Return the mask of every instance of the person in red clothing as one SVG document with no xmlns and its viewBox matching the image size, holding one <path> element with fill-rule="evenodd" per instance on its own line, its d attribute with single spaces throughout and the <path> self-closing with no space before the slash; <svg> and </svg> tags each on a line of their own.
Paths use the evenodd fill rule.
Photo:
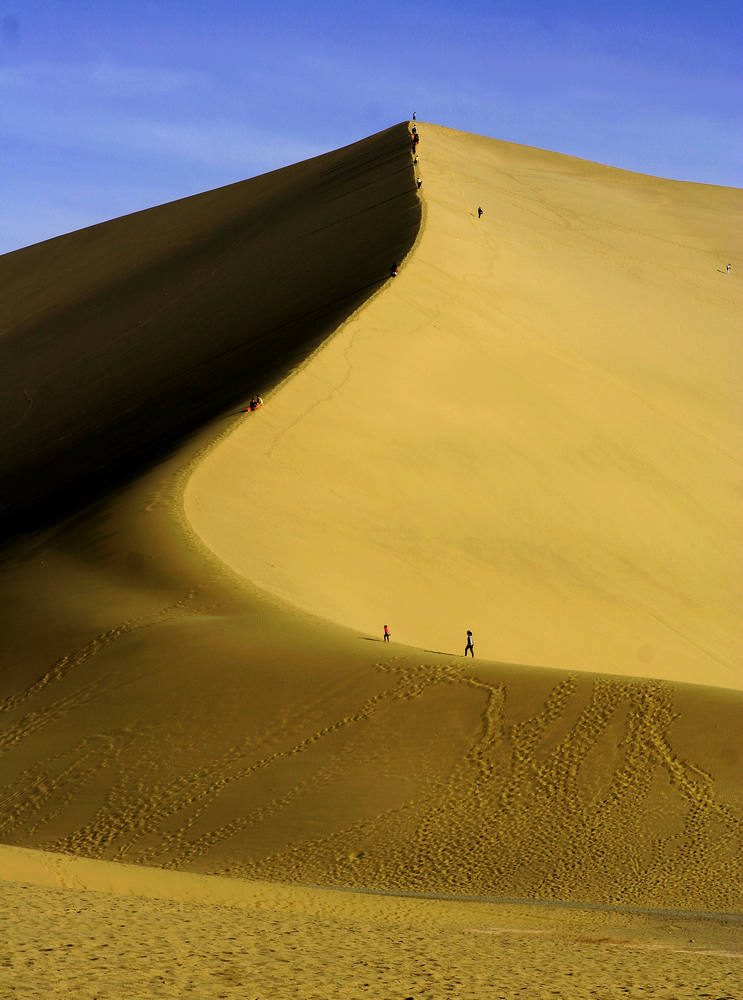
<svg viewBox="0 0 743 1000">
<path fill-rule="evenodd" d="M 389 643 L 390 639 L 390 633 L 387 625 L 384 625 L 384 641 Z"/>
</svg>

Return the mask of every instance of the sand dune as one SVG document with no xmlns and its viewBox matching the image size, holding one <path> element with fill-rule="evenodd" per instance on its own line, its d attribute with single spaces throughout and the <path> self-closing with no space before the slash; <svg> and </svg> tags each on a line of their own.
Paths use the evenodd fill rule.
<svg viewBox="0 0 743 1000">
<path fill-rule="evenodd" d="M 419 213 L 406 146 L 407 129 L 404 124 L 347 148 L 263 176 L 86 229 L 0 257 L 0 278 L 5 292 L 0 317 L 0 518 L 3 531 L 55 520 L 121 483 L 231 405 L 277 381 L 387 278 L 391 259 L 406 253 L 418 229 Z"/>
<path fill-rule="evenodd" d="M 418 204 L 405 125 L 308 164 L 0 259 L 16 311 L 4 327 L 6 519 L 38 529 L 7 540 L 0 572 L 3 631 L 0 714 L 0 884 L 17 932 L 1 973 L 30 996 L 95 984 L 101 996 L 244 995 L 247 983 L 275 996 L 327 996 L 328 969 L 341 997 L 376 988 L 391 995 L 534 996 L 618 996 L 642 982 L 646 996 L 700 997 L 710 983 L 734 996 L 735 920 L 700 921 L 699 913 L 740 913 L 742 801 L 736 559 L 741 555 L 735 492 L 738 283 L 717 271 L 730 252 L 741 193 L 658 180 L 421 125 L 422 228 L 395 281 L 384 281 L 390 246 L 401 256 L 417 236 Z M 95 351 L 99 315 L 115 317 L 139 286 L 129 321 L 149 297 L 161 306 L 187 290 L 183 303 L 156 313 L 145 341 L 125 322 Z M 470 903 L 472 896 L 675 909 L 672 918 Z M 248 262 L 276 261 L 275 220 L 293 265 L 269 302 L 265 274 L 242 295 Z M 163 415 L 167 375 L 182 351 L 184 323 L 194 350 L 173 379 L 194 403 Z M 304 885 L 441 894 L 454 900 L 397 900 L 299 888 Z M 257 415 L 241 415 L 233 403 L 261 390 L 268 403 Z M 95 406 L 108 387 L 129 414 L 126 420 Z M 461 645 L 464 627 L 474 628 L 479 658 L 464 663 Z M 49 299 L 37 304 L 39 261 L 45 260 Z M 319 274 L 325 282 L 319 322 L 304 322 L 317 301 Z M 61 407 L 59 433 L 45 448 L 55 404 Z M 91 971 L 113 945 L 107 977 Z M 204 281 L 216 253 L 224 278 Z M 102 932 L 111 923 L 123 932 L 117 945 Z M 341 322 L 330 340 L 307 358 L 321 336 Z M 234 906 L 252 911 L 236 930 Z M 379 641 L 386 620 L 395 641 Z M 75 396 L 81 371 L 90 389 Z"/>
<path fill-rule="evenodd" d="M 278 392 L 257 426 L 243 426 L 197 470 L 185 494 L 190 520 L 212 549 L 259 585 L 326 618 L 376 633 L 388 622 L 396 638 L 418 647 L 461 653 L 466 627 L 475 632 L 478 656 L 742 688 L 743 526 L 740 516 L 743 375 L 741 283 L 720 272 L 727 254 L 740 254 L 741 192 L 658 180 L 543 152 L 422 125 L 419 170 L 424 179 L 425 224 L 415 253 L 386 296 L 350 320 L 314 362 Z M 241 530 L 248 510 L 253 528 Z"/>
</svg>

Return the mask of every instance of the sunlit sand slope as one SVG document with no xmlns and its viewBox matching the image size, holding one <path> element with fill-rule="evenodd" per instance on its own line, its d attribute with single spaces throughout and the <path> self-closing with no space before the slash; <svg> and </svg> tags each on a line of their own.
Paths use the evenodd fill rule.
<svg viewBox="0 0 743 1000">
<path fill-rule="evenodd" d="M 449 657 L 382 642 L 302 615 L 252 590 L 189 544 L 176 512 L 188 463 L 184 453 L 78 523 L 10 553 L 0 572 L 0 599 L 6 618 L 0 701 L 0 839 L 6 843 L 108 859 L 209 873 L 345 886 L 646 905 L 725 912 L 743 909 L 741 746 L 743 716 L 737 692 L 660 682 L 613 678 Z"/>
<path fill-rule="evenodd" d="M 311 511 L 318 495 L 332 508 L 336 495 L 322 491 L 317 448 L 326 434 L 334 457 L 324 467 L 327 484 L 346 468 L 352 499 L 360 498 L 359 467 L 338 426 L 365 413 L 378 442 L 379 462 L 364 465 L 364 492 L 397 550 L 412 485 L 403 478 L 417 464 L 418 482 L 444 482 L 437 460 L 445 427 L 454 435 L 449 457 L 466 450 L 465 417 L 478 447 L 473 479 L 488 453 L 463 391 L 453 400 L 445 385 L 429 413 L 431 365 L 449 336 L 452 373 L 463 348 L 460 332 L 430 334 L 461 251 L 475 276 L 476 249 L 442 238 L 441 266 L 431 262 L 428 228 L 399 273 L 278 392 L 267 392 L 264 410 L 214 421 L 150 471 L 79 516 L 5 547 L 0 568 L 2 631 L 0 686 L 0 839 L 6 844 L 193 872 L 349 887 L 653 906 L 720 913 L 741 910 L 741 705 L 737 690 L 520 665 L 454 656 L 398 644 L 402 623 L 390 615 L 393 643 L 380 643 L 381 617 L 371 635 L 304 613 L 235 574 L 195 538 L 183 516 L 183 488 L 209 451 L 220 461 L 193 497 L 226 496 L 222 449 L 242 440 L 233 464 L 256 475 L 235 501 L 241 517 L 230 528 L 236 552 L 252 537 L 258 554 L 268 548 L 266 509 L 285 500 L 264 478 L 294 434 L 287 414 L 296 413 L 299 434 L 327 409 L 290 484 Z M 298 547 L 298 580 L 323 579 L 339 545 L 354 545 L 351 512 L 337 510 L 314 566 L 302 546 L 311 529 L 309 514 L 298 508 L 274 531 L 275 563 L 293 580 L 283 559 L 287 543 Z M 466 524 L 449 520 L 436 535 L 423 488 L 414 494 L 426 536 L 417 535 L 422 563 L 437 567 L 415 595 L 422 607 L 457 564 L 446 560 L 449 532 Z M 408 928 L 381 941 L 389 918 L 381 911 L 368 947 L 392 967 Z M 421 953 L 436 953 L 448 929 L 428 935 L 428 909 L 410 911 Z M 405 129 L 395 136 L 408 186 L 399 198 L 404 232 L 414 188 Z M 8 905 L 58 913 L 74 900 L 20 893 Z M 349 594 L 379 572 L 372 547 L 344 581 Z M 146 927 L 149 915 L 114 906 L 111 919 Z M 358 346 L 372 359 L 378 342 L 378 378 L 360 374 Z M 193 933 L 167 912 L 154 923 L 176 937 Z M 407 339 L 418 344 L 419 363 L 397 372 Z M 338 385 L 346 375 L 368 406 L 359 407 Z M 492 427 L 492 392 L 482 396 L 478 415 Z M 327 935 L 314 939 L 319 954 L 340 929 L 329 916 Z M 573 971 L 572 951 L 561 945 L 558 951 L 563 976 Z M 457 234 L 465 211 L 458 203 L 445 215 Z M 327 957 L 315 970 L 322 996 L 329 969 Z M 291 385 L 305 385 L 306 399 L 289 404 Z M 327 380 L 324 358 L 336 359 L 339 378 Z M 207 299 L 203 330 L 222 301 Z M 442 496 L 453 505 L 461 484 L 452 481 Z M 222 916 L 212 915 L 210 940 L 219 940 Z M 396 167 L 398 152 L 376 174 L 381 198 L 386 165 Z M 446 611 L 456 639 L 467 624 Z M 122 873 L 117 892 L 142 884 Z M 360 452 L 370 444 L 371 430 L 357 437 Z M 467 375 L 477 384 L 478 365 L 467 364 Z M 534 435 L 522 412 L 524 441 Z M 509 417 L 515 447 L 520 426 Z M 386 377 L 397 390 L 384 399 Z M 396 489 L 399 510 L 384 494 Z M 421 164 L 431 135 L 423 132 Z M 347 932 L 356 919 L 343 912 Z M 366 242 L 359 215 L 356 236 Z M 498 518 L 513 534 L 515 521 Z"/>
<path fill-rule="evenodd" d="M 388 293 L 348 323 L 301 374 L 280 389 L 257 424 L 241 428 L 198 469 L 186 494 L 189 517 L 211 548 L 249 579 L 312 612 L 377 634 L 387 622 L 395 638 L 424 648 L 462 653 L 466 628 L 474 632 L 477 656 L 741 688 L 743 580 L 741 336 L 741 191 L 650 178 L 532 149 L 421 124 L 419 153 L 425 221 L 417 249 Z"/>
<path fill-rule="evenodd" d="M 12 528 L 32 526 L 78 508 L 166 452 L 186 434 L 250 393 L 262 392 L 388 278 L 391 259 L 407 251 L 417 232 L 420 215 L 407 148 L 407 132 L 404 123 L 344 149 L 244 182 L 118 219 L 1 257 L 0 270 L 0 537 Z"/>
</svg>

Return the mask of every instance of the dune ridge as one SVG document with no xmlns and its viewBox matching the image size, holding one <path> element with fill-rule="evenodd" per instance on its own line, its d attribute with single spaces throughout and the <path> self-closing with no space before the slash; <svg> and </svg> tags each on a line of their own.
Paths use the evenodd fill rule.
<svg viewBox="0 0 743 1000">
<path fill-rule="evenodd" d="M 711 985 L 735 995 L 741 893 L 741 698 L 687 648 L 703 622 L 716 644 L 731 641 L 726 615 L 698 613 L 682 638 L 684 668 L 660 679 L 661 647 L 638 661 L 645 676 L 631 677 L 605 626 L 606 656 L 581 657 L 574 630 L 557 630 L 549 667 L 530 662 L 513 615 L 513 661 L 477 659 L 402 644 L 395 618 L 390 646 L 382 645 L 377 611 L 369 630 L 334 624 L 289 588 L 325 574 L 341 622 L 362 581 L 384 578 L 385 568 L 371 552 L 338 582 L 330 565 L 344 544 L 358 554 L 349 524 L 371 509 L 366 536 L 379 540 L 406 523 L 405 502 L 419 505 L 414 553 L 430 571 L 415 583 L 422 604 L 463 556 L 445 547 L 458 519 L 448 516 L 427 541 L 433 507 L 405 484 L 407 466 L 417 466 L 453 501 L 459 482 L 436 459 L 446 435 L 446 461 L 461 454 L 467 432 L 476 438 L 472 476 L 505 452 L 482 454 L 482 435 L 505 431 L 515 469 L 534 461 L 535 416 L 556 415 L 545 403 L 555 357 L 574 378 L 617 361 L 577 306 L 555 294 L 592 256 L 575 235 L 575 186 L 594 214 L 608 190 L 624 205 L 628 227 L 639 204 L 668 205 L 667 227 L 679 225 L 678 202 L 688 192 L 693 208 L 675 265 L 721 321 L 699 375 L 705 387 L 721 382 L 712 405 L 701 389 L 678 455 L 705 455 L 709 500 L 728 498 L 729 452 L 737 446 L 727 377 L 738 372 L 730 318 L 739 294 L 731 281 L 724 293 L 700 276 L 699 260 L 714 265 L 719 206 L 739 204 L 737 192 L 707 192 L 656 181 L 423 125 L 420 163 L 425 227 L 396 279 L 366 289 L 376 295 L 337 327 L 323 348 L 265 317 L 276 341 L 263 369 L 251 361 L 239 375 L 247 396 L 294 366 L 257 415 L 233 412 L 227 363 L 202 390 L 225 407 L 224 415 L 190 436 L 160 437 L 146 472 L 118 469 L 98 503 L 84 490 L 77 513 L 45 527 L 5 544 L 0 571 L 4 634 L 0 690 L 0 889 L 14 928 L 0 976 L 32 996 L 69 988 L 101 996 L 242 996 L 250 986 L 275 996 L 326 996 L 330 979 L 341 998 L 369 990 L 405 995 L 516 996 L 523 987 L 539 997 L 617 997 L 642 986 L 646 997 L 700 997 Z M 400 193 L 390 225 L 404 245 L 415 238 L 419 213 L 407 129 L 404 125 L 345 152 L 322 202 L 295 212 L 289 184 L 285 225 L 323 232 L 326 209 L 366 175 L 375 191 L 388 191 L 399 163 Z M 306 885 L 467 897 L 482 896 L 673 910 L 674 914 L 634 914 L 324 892 Z M 679 398 L 693 399 L 691 335 L 686 329 L 681 363 L 652 399 L 659 421 L 680 418 Z M 504 185 L 499 231 L 482 244 L 473 185 Z M 637 278 L 649 305 L 658 301 L 645 255 L 602 274 L 602 295 Z M 213 553 L 192 510 L 196 495 L 228 522 L 233 551 Z M 319 556 L 300 551 L 300 571 L 281 561 L 307 531 L 317 499 L 329 506 Z M 726 499 L 708 532 L 718 568 L 736 551 Z M 300 316 L 311 294 L 299 268 L 283 284 L 286 315 Z M 149 372 L 179 353 L 180 326 L 163 318 L 159 360 L 139 359 Z M 199 254 L 199 202 L 169 209 Z M 284 577 L 272 594 L 250 580 L 269 551 Z M 19 360 L 9 421 L 31 421 Z M 222 304 L 205 287 L 194 321 L 202 336 Z M 354 256 L 337 255 L 333 280 L 348 288 L 359 279 Z M 502 361 L 496 387 L 510 420 L 492 421 L 493 341 Z M 583 353 L 543 329 L 552 304 L 563 338 L 580 325 Z M 363 214 L 386 274 L 386 223 Z M 101 460 L 97 428 L 82 427 L 81 461 Z M 471 377 L 476 407 L 449 398 L 450 381 Z M 621 366 L 638 378 L 639 335 L 622 347 Z M 176 285 L 194 277 L 186 253 L 165 268 Z M 114 425 L 103 423 L 113 463 L 125 466 Z M 291 471 L 291 488 L 265 482 L 284 460 Z M 523 556 L 523 524 L 499 519 L 519 536 L 508 551 Z M 367 173 L 373 142 L 395 147 Z M 156 413 L 161 397 L 143 395 L 141 420 Z M 519 351 L 541 359 L 529 383 Z M 547 263 L 564 250 L 571 266 L 552 274 Z M 359 217 L 351 213 L 351 243 L 364 243 Z M 580 224 L 601 245 L 596 213 Z M 618 216 L 606 220 L 611 262 Z M 30 445 L 45 427 L 41 419 L 27 426 Z M 635 384 L 637 405 L 648 408 L 647 387 Z M 282 505 L 293 492 L 303 501 L 290 515 Z M 225 499 L 237 476 L 241 484 L 233 509 Z M 55 341 L 52 310 L 45 335 L 35 346 Z M 627 385 L 613 369 L 600 387 Z M 448 605 L 442 623 L 463 618 L 464 612 Z M 444 416 L 429 444 L 431 411 Z M 96 369 L 104 382 L 121 356 Z M 270 219 L 250 251 L 259 258 Z M 25 271 L 13 254 L 19 290 Z M 109 287 L 112 309 L 122 291 Z"/>
<path fill-rule="evenodd" d="M 51 522 L 95 500 L 171 450 L 180 440 L 252 393 L 264 391 L 296 364 L 388 277 L 391 260 L 403 258 L 416 236 L 419 218 L 404 123 L 348 147 L 260 177 L 118 219 L 0 257 L 0 276 L 5 292 L 0 318 L 0 517 L 3 535 Z"/>
<path fill-rule="evenodd" d="M 487 658 L 741 688 L 743 529 L 739 518 L 742 441 L 740 335 L 741 291 L 722 270 L 726 252 L 740 253 L 741 192 L 661 180 L 423 124 L 418 150 L 425 218 L 415 253 L 383 299 L 349 321 L 302 374 L 282 387 L 258 425 L 241 427 L 195 471 L 185 493 L 188 517 L 213 551 L 257 584 L 315 614 L 374 633 L 387 621 L 397 639 L 422 648 L 462 652 L 465 628 L 474 629 L 477 653 Z M 239 530 L 254 491 L 272 500 L 251 510 L 252 531 Z"/>
</svg>

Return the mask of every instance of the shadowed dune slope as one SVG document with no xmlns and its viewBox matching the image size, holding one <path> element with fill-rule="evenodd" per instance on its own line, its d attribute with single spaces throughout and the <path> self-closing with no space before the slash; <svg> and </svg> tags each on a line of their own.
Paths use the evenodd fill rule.
<svg viewBox="0 0 743 1000">
<path fill-rule="evenodd" d="M 466 628 L 474 632 L 477 656 L 743 688 L 743 520 L 740 515 L 743 492 L 743 370 L 742 191 L 669 181 L 423 124 L 417 170 L 423 181 L 424 225 L 415 251 L 386 296 L 347 324 L 302 373 L 282 388 L 258 426 L 245 426 L 207 459 L 189 484 L 185 502 L 195 528 L 222 558 L 259 585 L 323 617 L 377 633 L 388 622 L 396 639 L 424 648 L 462 653 Z M 251 512 L 251 531 L 240 529 L 254 492 L 272 499 Z"/>
<path fill-rule="evenodd" d="M 420 218 L 404 124 L 339 150 L 270 174 L 99 225 L 0 257 L 0 532 L 30 526 L 78 508 L 167 451 L 178 440 L 247 394 L 263 391 L 298 361 L 388 277 L 390 262 L 403 256 L 414 240 Z"/>
<path fill-rule="evenodd" d="M 0 839 L 3 844 L 194 873 L 361 888 L 650 906 L 721 913 L 741 910 L 741 705 L 738 691 L 698 684 L 529 665 L 526 654 L 502 663 L 379 641 L 389 605 L 375 604 L 372 633 L 313 616 L 250 582 L 249 545 L 262 575 L 270 548 L 285 581 L 323 580 L 338 600 L 384 580 L 385 564 L 353 534 L 356 515 L 368 516 L 367 541 L 389 536 L 398 552 L 405 524 L 428 576 L 417 579 L 414 597 L 458 635 L 470 622 L 454 604 L 441 613 L 435 588 L 458 569 L 451 545 L 473 530 L 471 572 L 478 581 L 483 502 L 492 468 L 503 464 L 511 442 L 510 489 L 523 489 L 524 525 L 503 506 L 489 511 L 516 581 L 518 558 L 535 592 L 532 623 L 548 665 L 551 625 L 538 586 L 543 534 L 534 538 L 532 577 L 522 531 L 534 530 L 535 490 L 516 469 L 535 464 L 534 412 L 553 416 L 556 433 L 569 409 L 564 393 L 547 411 L 556 354 L 575 379 L 588 363 L 548 338 L 539 352 L 541 326 L 512 318 L 566 310 L 578 325 L 586 303 L 563 295 L 566 278 L 548 275 L 558 245 L 585 276 L 594 256 L 578 254 L 564 212 L 552 208 L 561 178 L 572 192 L 579 179 L 595 213 L 615 172 L 531 151 L 491 143 L 421 126 L 425 228 L 397 278 L 364 303 L 256 414 L 215 420 L 142 475 L 76 517 L 5 546 L 0 573 L 3 645 L 0 678 Z M 205 501 L 211 492 L 229 529 L 242 576 L 202 544 L 184 516 L 184 488 Z M 503 194 L 501 228 L 479 231 L 467 169 L 476 167 L 478 184 L 524 177 L 524 195 Z M 500 608 L 498 643 L 518 651 L 528 606 Z M 566 597 L 567 628 L 555 633 L 555 663 L 583 666 Z M 608 672 L 619 632 L 603 627 L 594 634 L 590 663 Z M 333 511 L 313 561 L 306 556 L 319 496 Z M 701 402 L 692 416 L 723 441 L 727 396 L 717 412 Z M 403 913 L 428 955 L 437 945 L 421 926 L 428 908 L 412 907 Z M 653 286 L 646 270 L 633 262 L 621 280 L 624 288 Z M 666 199 L 665 182 L 628 180 L 627 205 L 635 205 L 637 182 Z M 405 134 L 369 141 L 405 145 L 399 176 L 412 186 Z M 409 931 L 380 940 L 375 929 L 370 947 L 392 955 Z M 242 477 L 233 510 L 224 451 Z M 338 584 L 338 552 L 346 547 L 359 558 Z M 67 906 L 66 898 L 29 893 L 30 907 Z M 398 195 L 402 230 L 417 218 L 406 194 Z M 695 214 L 708 226 L 705 192 L 691 186 Z M 576 566 L 587 545 L 572 549 L 564 532 L 562 562 Z M 270 483 L 282 455 L 291 474 L 278 493 Z M 606 418 L 596 433 L 594 465 L 609 441 Z M 492 318 L 511 296 L 512 321 L 501 327 Z M 139 891 L 122 865 L 111 884 Z M 469 445 L 475 450 L 456 476 L 450 463 Z M 562 473 L 566 518 L 579 517 Z M 224 303 L 206 298 L 201 328 Z M 589 599 L 572 591 L 590 632 Z M 389 620 L 396 640 L 404 629 L 401 607 Z M 603 375 L 594 392 L 604 401 L 614 380 Z M 627 445 L 624 454 L 634 471 L 644 460 Z M 579 357 L 610 350 L 600 338 Z M 615 581 L 606 577 L 602 599 L 607 608 Z M 437 521 L 434 502 L 457 511 Z M 12 854 L 3 858 L 3 878 L 12 877 Z M 709 484 L 714 495 L 719 468 L 711 462 Z M 315 976 L 326 983 L 328 964 L 321 959 Z M 648 416 L 647 437 L 657 448 L 656 428 Z M 586 397 L 576 392 L 576 406 L 586 419 Z M 537 283 L 535 254 L 546 266 Z M 596 213 L 582 227 L 595 235 Z M 296 441 L 309 450 L 297 464 Z M 550 438 L 541 461 L 557 452 Z M 162 912 L 154 926 L 174 926 Z M 701 239 L 694 228 L 679 243 Z M 312 223 L 322 231 L 324 207 Z M 514 261 L 524 258 L 520 284 Z M 413 565 L 406 547 L 403 573 Z"/>
</svg>

